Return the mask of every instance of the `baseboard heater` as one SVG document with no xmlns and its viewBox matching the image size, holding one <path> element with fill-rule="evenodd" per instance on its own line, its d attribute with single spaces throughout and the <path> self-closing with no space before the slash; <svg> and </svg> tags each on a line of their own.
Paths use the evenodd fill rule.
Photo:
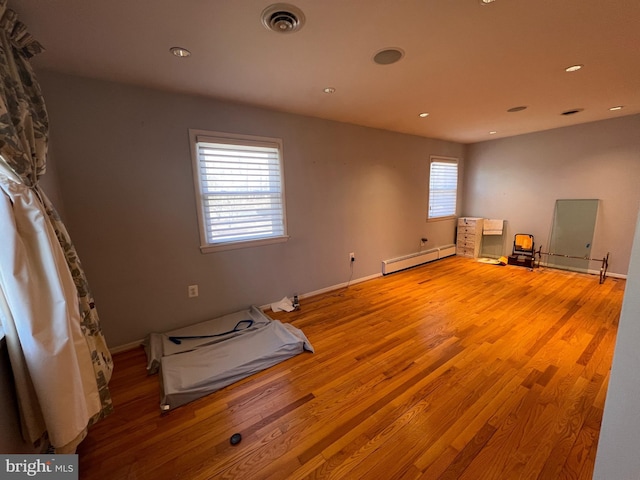
<svg viewBox="0 0 640 480">
<path fill-rule="evenodd" d="M 382 274 L 385 275 L 417 266 L 446 257 L 453 255 L 457 252 L 453 244 L 399 257 L 382 261 Z"/>
</svg>

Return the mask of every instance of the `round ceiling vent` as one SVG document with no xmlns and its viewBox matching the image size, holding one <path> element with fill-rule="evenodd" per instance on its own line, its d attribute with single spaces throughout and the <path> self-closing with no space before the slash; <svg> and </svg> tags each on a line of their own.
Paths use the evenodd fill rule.
<svg viewBox="0 0 640 480">
<path fill-rule="evenodd" d="M 576 108 L 578 109 L 573 109 L 562 112 L 561 115 L 566 116 L 573 115 L 581 112 L 585 109 L 581 108 Z"/>
<path fill-rule="evenodd" d="M 262 13 L 262 22 L 266 29 L 279 33 L 291 33 L 299 30 L 303 25 L 305 21 L 305 17 L 302 11 L 298 8 L 290 4 L 279 3 L 267 7 Z"/>
<path fill-rule="evenodd" d="M 398 48 L 386 48 L 376 53 L 373 58 L 374 62 L 380 65 L 387 65 L 395 63 L 401 59 L 404 55 L 404 51 Z"/>
</svg>

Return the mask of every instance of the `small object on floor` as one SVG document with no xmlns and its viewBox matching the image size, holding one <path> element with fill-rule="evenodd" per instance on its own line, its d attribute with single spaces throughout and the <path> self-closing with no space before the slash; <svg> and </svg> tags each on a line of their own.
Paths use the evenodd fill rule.
<svg viewBox="0 0 640 480">
<path fill-rule="evenodd" d="M 240 433 L 234 433 L 230 438 L 230 444 L 234 446 L 240 443 L 242 439 L 242 437 Z"/>
<path fill-rule="evenodd" d="M 497 265 L 500 264 L 500 261 L 496 259 L 488 258 L 478 258 L 477 261 L 481 263 Z"/>
<path fill-rule="evenodd" d="M 534 257 L 531 257 L 523 255 L 512 255 L 508 257 L 508 264 L 513 265 L 525 267 L 532 269 L 535 267 Z"/>
<path fill-rule="evenodd" d="M 278 302 L 275 302 L 271 304 L 271 308 L 273 312 L 277 312 L 282 311 L 290 312 L 294 310 L 295 308 L 293 304 L 292 300 L 287 297 L 284 297 L 283 299 Z"/>
</svg>

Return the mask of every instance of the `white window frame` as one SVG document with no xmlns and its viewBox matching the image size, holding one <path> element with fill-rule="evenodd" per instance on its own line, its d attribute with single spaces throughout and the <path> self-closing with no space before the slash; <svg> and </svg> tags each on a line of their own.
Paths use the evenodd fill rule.
<svg viewBox="0 0 640 480">
<path fill-rule="evenodd" d="M 284 187 L 284 178 L 283 145 L 281 139 L 248 135 L 190 129 L 189 132 L 193 171 L 197 205 L 199 230 L 200 234 L 200 248 L 203 253 L 207 253 L 242 248 L 266 245 L 288 241 L 286 221 L 286 209 Z M 205 202 L 210 193 L 205 192 L 201 171 L 201 162 L 199 156 L 199 143 L 207 143 L 275 148 L 278 152 L 280 183 L 280 193 L 282 224 L 282 232 L 272 235 L 265 235 L 245 240 L 212 241 L 207 234 L 207 225 L 210 223 L 206 217 L 207 213 L 205 206 Z"/>
<path fill-rule="evenodd" d="M 437 221 L 456 218 L 458 209 L 458 197 L 460 173 L 459 166 L 459 162 L 458 158 L 431 155 L 429 163 L 429 183 L 428 194 L 427 217 L 427 221 Z M 453 212 L 447 212 L 443 215 L 438 214 L 437 210 L 439 205 L 438 201 L 443 199 L 443 197 L 451 198 L 451 189 L 436 189 L 433 183 L 434 177 L 434 164 L 446 164 L 455 165 L 456 169 L 456 184 L 454 194 L 454 199 L 455 203 Z"/>
</svg>

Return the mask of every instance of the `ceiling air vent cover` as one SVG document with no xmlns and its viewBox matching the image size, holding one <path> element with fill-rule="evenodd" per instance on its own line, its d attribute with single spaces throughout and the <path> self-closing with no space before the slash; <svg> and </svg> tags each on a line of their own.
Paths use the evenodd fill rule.
<svg viewBox="0 0 640 480">
<path fill-rule="evenodd" d="M 404 51 L 398 48 L 388 48 L 380 51 L 375 54 L 373 58 L 374 62 L 380 65 L 387 65 L 395 63 L 401 59 L 402 59 L 404 55 Z"/>
<path fill-rule="evenodd" d="M 293 5 L 279 3 L 267 7 L 262 13 L 262 24 L 268 29 L 278 33 L 291 33 L 301 29 L 305 21 L 305 17 L 302 11 Z"/>
</svg>

